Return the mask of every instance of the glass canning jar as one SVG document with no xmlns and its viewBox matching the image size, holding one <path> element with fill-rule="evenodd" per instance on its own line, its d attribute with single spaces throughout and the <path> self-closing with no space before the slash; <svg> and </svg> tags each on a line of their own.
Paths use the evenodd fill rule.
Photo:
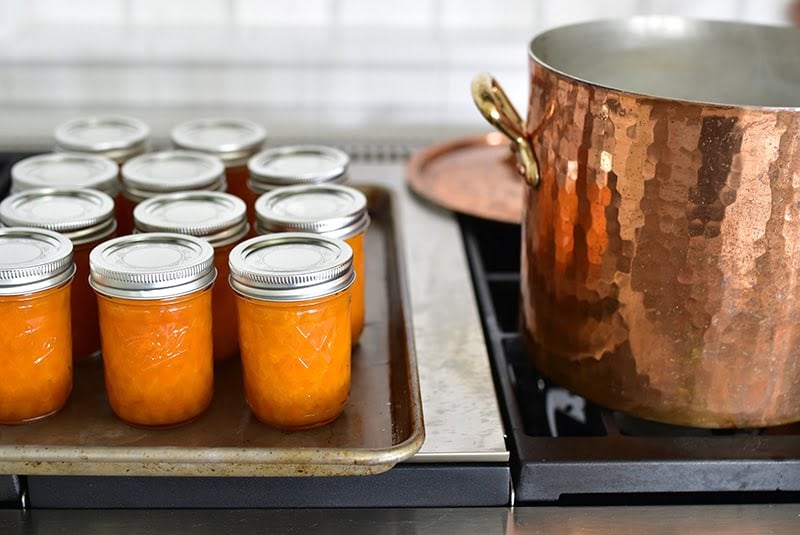
<svg viewBox="0 0 800 535">
<path fill-rule="evenodd" d="M 118 177 L 119 168 L 115 162 L 105 157 L 74 153 L 49 153 L 22 159 L 13 165 L 11 171 L 11 193 L 38 188 L 87 188 L 102 191 L 114 199 L 120 192 Z"/>
<path fill-rule="evenodd" d="M 352 187 L 337 185 L 312 185 L 310 186 L 293 186 L 278 188 L 262 195 L 256 202 L 256 230 L 258 234 L 281 232 L 310 232 L 344 240 L 353 249 L 353 262 L 356 278 L 352 288 L 351 325 L 353 346 L 357 344 L 363 331 L 365 319 L 365 295 L 366 273 L 364 262 L 364 238 L 370 222 L 365 195 Z"/>
<path fill-rule="evenodd" d="M 248 403 L 256 417 L 265 424 L 282 429 L 303 429 L 321 426 L 337 418 L 343 410 L 349 396 L 351 371 L 350 310 L 350 288 L 355 277 L 352 265 L 352 249 L 343 241 L 318 235 L 302 233 L 282 233 L 254 237 L 236 246 L 230 254 L 230 285 L 236 291 L 239 319 L 239 334 L 245 391 Z"/>
<path fill-rule="evenodd" d="M 76 271 L 71 289 L 72 357 L 75 362 L 86 360 L 100 351 L 100 339 L 96 299 L 88 283 L 89 271 L 89 253 L 93 247 L 112 236 L 116 228 L 113 199 L 99 191 L 88 189 L 64 189 L 44 188 L 28 190 L 13 194 L 0 202 L 0 222 L 7 226 L 29 226 L 58 232 L 71 240 Z"/>
<path fill-rule="evenodd" d="M 75 272 L 72 243 L 64 236 L 47 230 L 24 227 L 0 228 L 0 345 L 4 353 L 0 361 L 0 424 L 26 423 L 53 414 L 63 407 L 72 388 L 72 363 L 70 313 L 70 285 Z"/>
<path fill-rule="evenodd" d="M 167 150 L 142 155 L 132 159 L 124 164 L 121 169 L 122 183 L 122 194 L 119 204 L 120 208 L 118 217 L 121 234 L 127 234 L 133 231 L 133 211 L 136 204 L 157 195 L 182 191 L 204 190 L 211 191 L 225 191 L 227 187 L 224 165 L 219 158 L 201 152 L 180 150 Z"/>
<path fill-rule="evenodd" d="M 149 127 L 142 121 L 136 118 L 116 115 L 102 115 L 74 119 L 63 123 L 56 127 L 54 133 L 57 150 L 62 151 L 85 153 L 99 156 L 103 156 L 121 164 L 134 157 L 147 151 L 150 132 Z"/>
<path fill-rule="evenodd" d="M 249 174 L 247 167 L 247 160 L 262 149 L 267 137 L 267 131 L 257 123 L 248 120 L 228 118 L 200 118 L 178 124 L 171 132 L 171 141 L 176 148 L 204 152 L 220 158 L 223 162 L 228 185 L 227 192 L 245 200 L 248 195 L 247 182 Z"/>
<path fill-rule="evenodd" d="M 158 195 L 137 205 L 134 211 L 135 232 L 171 232 L 190 235 L 207 240 L 214 249 L 214 261 L 221 283 L 215 284 L 212 291 L 214 358 L 216 362 L 228 360 L 238 355 L 238 327 L 235 294 L 226 282 L 229 274 L 228 257 L 230 252 L 249 232 L 244 201 L 230 194 L 220 192 L 200 191 Z"/>
<path fill-rule="evenodd" d="M 148 151 L 150 129 L 144 122 L 136 118 L 117 115 L 100 115 L 78 118 L 62 123 L 55 128 L 54 134 L 57 151 L 67 151 L 105 157 L 118 164 L 115 176 L 118 188 L 121 181 L 120 167 L 131 159 Z M 119 234 L 129 234 L 132 228 L 129 207 L 121 193 L 115 197 Z"/>
<path fill-rule="evenodd" d="M 203 412 L 211 401 L 213 386 L 212 322 L 211 290 L 216 274 L 213 262 L 213 249 L 207 241 L 189 236 L 169 233 L 149 233 L 118 237 L 98 245 L 90 253 L 91 284 L 97 294 L 106 388 L 111 408 L 120 419 L 135 426 L 155 428 L 172 427 L 193 420 Z"/>
<path fill-rule="evenodd" d="M 260 195 L 278 187 L 293 185 L 326 184 L 339 184 L 347 181 L 350 162 L 349 156 L 344 152 L 332 147 L 317 145 L 291 145 L 267 149 L 253 156 L 248 162 L 248 167 L 250 178 L 247 184 L 248 190 L 246 200 L 248 207 L 248 217 L 252 224 L 255 220 L 254 202 Z"/>
</svg>

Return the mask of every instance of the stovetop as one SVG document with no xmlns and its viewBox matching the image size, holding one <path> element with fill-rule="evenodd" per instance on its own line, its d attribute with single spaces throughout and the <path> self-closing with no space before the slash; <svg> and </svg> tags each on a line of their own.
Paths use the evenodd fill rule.
<svg viewBox="0 0 800 535">
<path fill-rule="evenodd" d="M 800 425 L 741 432 L 690 429 L 645 422 L 607 411 L 536 375 L 521 345 L 518 328 L 520 227 L 460 216 L 455 224 L 450 214 L 417 202 L 404 188 L 403 164 L 408 152 L 366 145 L 354 168 L 355 180 L 383 180 L 402 197 L 400 216 L 403 220 L 427 438 L 420 454 L 384 475 L 364 478 L 285 479 L 279 478 L 153 478 L 86 478 L 76 477 L 0 478 L 0 505 L 4 500 L 4 485 L 10 499 L 27 491 L 35 506 L 63 506 L 63 496 L 69 496 L 74 506 L 109 507 L 236 507 L 271 506 L 290 507 L 500 505 L 508 502 L 546 504 L 763 502 L 800 501 Z M 6 194 L 9 163 L 25 155 L 5 153 L 0 156 L 0 199 Z M 484 396 L 494 394 L 483 374 L 488 373 L 487 352 L 502 417 L 494 415 L 498 407 Z M 467 288 L 472 282 L 478 301 L 478 311 Z M 504 424 L 510 459 L 501 438 Z M 510 476 L 513 480 L 513 499 L 507 495 Z M 465 263 L 457 269 L 443 270 L 453 263 Z"/>
<path fill-rule="evenodd" d="M 480 307 L 512 455 L 511 465 L 517 502 L 604 503 L 746 503 L 766 501 L 800 501 L 800 424 L 753 430 L 713 430 L 681 427 L 646 421 L 603 409 L 538 375 L 522 347 L 519 329 L 519 297 L 520 227 L 464 216 L 460 220 Z"/>
</svg>

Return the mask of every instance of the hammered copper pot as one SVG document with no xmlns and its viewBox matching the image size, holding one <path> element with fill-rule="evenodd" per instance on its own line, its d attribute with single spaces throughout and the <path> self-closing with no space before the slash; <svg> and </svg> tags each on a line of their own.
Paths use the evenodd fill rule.
<svg viewBox="0 0 800 535">
<path fill-rule="evenodd" d="M 473 80 L 473 96 L 484 117 L 513 140 L 522 172 L 528 181 L 522 227 L 522 326 L 527 349 L 541 374 L 601 405 L 647 419 L 701 427 L 762 427 L 800 420 L 800 32 L 794 29 L 657 17 L 586 23 L 549 30 L 530 41 L 530 102 L 525 126 L 494 79 L 482 73 Z"/>
</svg>

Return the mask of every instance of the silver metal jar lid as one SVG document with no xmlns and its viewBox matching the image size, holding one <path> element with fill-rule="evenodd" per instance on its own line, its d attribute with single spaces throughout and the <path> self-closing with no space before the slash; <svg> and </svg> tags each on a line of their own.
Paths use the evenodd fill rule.
<svg viewBox="0 0 800 535">
<path fill-rule="evenodd" d="M 297 233 L 277 233 L 252 238 L 234 247 L 229 256 L 230 284 L 233 289 L 244 296 L 268 301 L 300 301 L 328 296 L 347 289 L 355 280 L 352 249 L 343 241 L 315 234 Z"/>
<path fill-rule="evenodd" d="M 263 127 L 252 121 L 240 119 L 220 118 L 202 118 L 181 123 L 172 130 L 171 137 L 173 143 L 177 148 L 199 151 L 211 154 L 221 159 L 227 167 L 243 166 L 253 154 L 260 150 L 266 139 L 268 133 Z"/>
<path fill-rule="evenodd" d="M 169 150 L 150 153 L 135 157 L 122 166 L 122 174 L 123 190 L 126 196 L 136 201 L 142 201 L 159 194 L 191 190 L 211 190 L 218 191 L 226 189 L 223 163 L 219 158 L 201 152 L 180 150 Z"/>
<path fill-rule="evenodd" d="M 278 188 L 259 197 L 255 204 L 258 233 L 277 232 L 309 232 L 321 234 L 336 238 L 348 238 L 363 232 L 368 228 L 370 220 L 367 210 L 367 200 L 363 193 L 348 186 L 324 184 L 326 185 L 292 186 Z"/>
<path fill-rule="evenodd" d="M 64 236 L 48 230 L 26 227 L 0 227 L 0 295 L 21 295 L 53 288 L 70 280 L 75 272 L 72 242 Z"/>
<path fill-rule="evenodd" d="M 171 232 L 204 238 L 214 247 L 224 246 L 242 239 L 247 233 L 249 229 L 244 201 L 233 195 L 221 192 L 203 191 L 195 191 L 158 195 L 137 205 L 134 210 L 134 218 L 136 230 L 142 232 Z"/>
<path fill-rule="evenodd" d="M 90 189 L 68 189 L 43 188 L 27 190 L 10 195 L 0 203 L 0 222 L 8 226 L 30 226 L 58 232 L 64 235 L 77 245 L 99 240 L 110 235 L 116 228 L 113 199 L 102 192 Z"/>
<path fill-rule="evenodd" d="M 119 192 L 119 184 L 118 180 L 119 168 L 115 162 L 105 157 L 75 153 L 49 153 L 26 158 L 17 162 L 11 169 L 12 184 L 11 188 L 12 192 L 16 192 L 34 188 L 50 187 L 85 188 L 97 189 L 113 197 Z"/>
<path fill-rule="evenodd" d="M 111 115 L 80 118 L 63 123 L 56 128 L 54 134 L 58 148 L 63 150 L 88 153 L 105 156 L 119 163 L 126 161 L 134 156 L 145 152 L 150 129 L 143 121 L 131 117 Z"/>
<path fill-rule="evenodd" d="M 345 152 L 331 147 L 315 145 L 295 145 L 267 149 L 253 156 L 248 162 L 250 177 L 249 185 L 252 190 L 258 192 L 268 191 L 278 186 L 323 183 L 341 183 L 346 181 L 350 158 Z"/>
<path fill-rule="evenodd" d="M 94 248 L 90 253 L 90 284 L 97 292 L 107 296 L 141 300 L 179 297 L 209 287 L 217 277 L 214 265 L 214 250 L 207 241 L 190 236 L 170 233 L 144 233 L 124 236 L 107 241 Z"/>
</svg>

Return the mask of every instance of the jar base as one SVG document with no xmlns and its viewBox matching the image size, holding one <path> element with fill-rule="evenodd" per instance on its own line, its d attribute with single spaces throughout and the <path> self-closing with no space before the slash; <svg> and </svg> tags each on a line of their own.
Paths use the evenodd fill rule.
<svg viewBox="0 0 800 535">
<path fill-rule="evenodd" d="M 338 414 L 330 419 L 315 423 L 296 426 L 289 426 L 271 423 L 261 419 L 256 416 L 256 419 L 263 424 L 275 429 L 283 431 L 303 431 L 322 427 L 336 420 L 341 415 Z"/>
<path fill-rule="evenodd" d="M 168 430 L 187 425 L 197 420 L 202 414 L 202 413 L 185 420 L 179 422 L 166 424 L 152 425 L 130 422 L 117 415 L 118 419 L 127 425 L 134 428 L 146 430 Z"/>
<path fill-rule="evenodd" d="M 59 408 L 45 414 L 21 420 L 11 421 L 0 421 L 0 425 L 24 425 L 36 422 L 54 415 L 59 412 L 62 408 Z"/>
</svg>

